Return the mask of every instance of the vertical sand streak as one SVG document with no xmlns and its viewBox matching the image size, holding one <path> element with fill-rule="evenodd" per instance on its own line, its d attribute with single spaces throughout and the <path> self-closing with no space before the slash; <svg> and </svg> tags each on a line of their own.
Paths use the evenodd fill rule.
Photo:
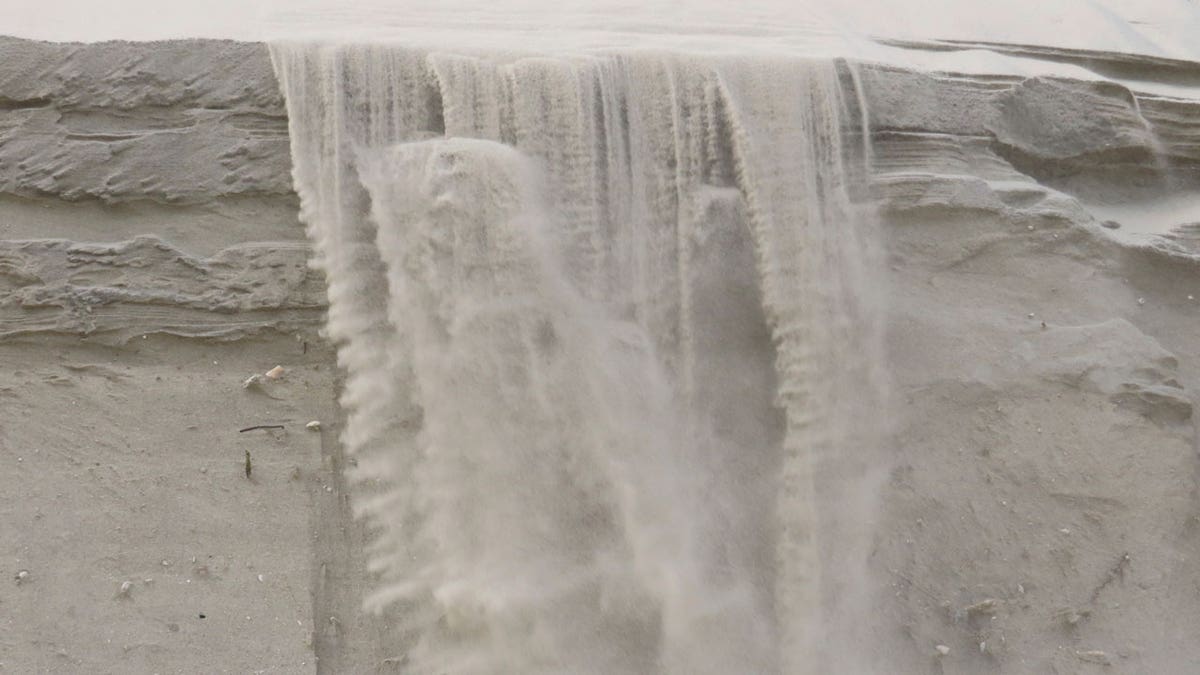
<svg viewBox="0 0 1200 675">
<path fill-rule="evenodd" d="M 371 563 L 380 576 L 372 605 L 403 607 L 407 632 L 398 639 L 414 672 L 485 673 L 814 673 L 850 667 L 829 646 L 852 637 L 868 528 L 867 466 L 877 448 L 881 383 L 869 223 L 853 198 L 847 144 L 866 111 L 854 119 L 834 62 L 631 54 L 533 58 L 413 50 L 395 46 L 283 44 L 272 47 L 290 113 L 296 186 L 330 286 L 330 330 L 346 373 L 347 447 L 358 460 L 357 506 L 375 532 Z"/>
</svg>

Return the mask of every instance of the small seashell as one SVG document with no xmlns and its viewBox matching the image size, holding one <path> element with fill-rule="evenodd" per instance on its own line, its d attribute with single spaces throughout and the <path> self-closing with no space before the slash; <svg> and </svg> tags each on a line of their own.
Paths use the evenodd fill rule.
<svg viewBox="0 0 1200 675">
<path fill-rule="evenodd" d="M 940 657 L 948 656 L 952 650 L 948 646 L 939 644 L 935 646 L 935 650 Z"/>
<path fill-rule="evenodd" d="M 131 597 L 131 591 L 133 586 L 132 582 L 128 581 L 123 581 L 120 585 L 119 589 L 117 593 L 117 597 L 120 598 L 127 599 Z"/>
<path fill-rule="evenodd" d="M 269 379 L 274 380 L 281 378 L 285 374 L 285 370 L 282 366 L 278 365 L 265 372 L 264 376 Z"/>
<path fill-rule="evenodd" d="M 318 431 L 321 429 L 321 425 L 319 421 L 314 420 L 309 422 L 305 425 L 305 428 L 310 431 Z"/>
<path fill-rule="evenodd" d="M 965 612 L 968 617 L 980 615 L 990 615 L 995 613 L 998 605 L 998 601 L 992 598 L 988 598 L 965 608 Z"/>
<path fill-rule="evenodd" d="M 1107 666 L 1112 665 L 1112 661 L 1108 655 L 1104 652 L 1099 650 L 1089 650 L 1087 651 L 1076 651 L 1075 653 L 1078 658 L 1083 661 Z"/>
<path fill-rule="evenodd" d="M 261 386 L 263 380 L 263 376 L 258 374 L 253 374 L 242 383 L 243 388 L 250 389 L 248 388 L 254 387 Z"/>
<path fill-rule="evenodd" d="M 1138 298 L 1137 303 L 1140 305 L 1144 305 L 1145 303 L 1145 299 L 1143 298 Z"/>
<path fill-rule="evenodd" d="M 21 570 L 17 572 L 14 578 L 18 584 L 24 583 L 30 579 L 30 572 L 27 570 Z"/>
</svg>

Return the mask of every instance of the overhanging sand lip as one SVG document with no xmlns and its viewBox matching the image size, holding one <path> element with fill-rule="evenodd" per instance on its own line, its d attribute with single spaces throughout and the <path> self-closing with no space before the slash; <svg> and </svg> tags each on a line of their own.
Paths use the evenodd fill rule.
<svg viewBox="0 0 1200 675">
<path fill-rule="evenodd" d="M 212 0 L 202 5 L 174 4 L 168 9 L 143 0 L 120 0 L 106 4 L 103 12 L 74 10 L 80 0 L 18 0 L 5 9 L 4 20 L 7 29 L 26 36 L 59 39 L 93 39 L 114 38 L 155 39 L 204 35 L 219 38 L 260 39 L 311 28 L 349 36 L 364 26 L 413 26 L 426 32 L 455 27 L 486 28 L 492 32 L 525 27 L 543 33 L 564 33 L 582 28 L 617 33 L 723 32 L 763 35 L 821 32 L 910 40 L 936 39 L 981 42 L 1006 42 L 1067 48 L 1087 48 L 1185 58 L 1198 56 L 1193 35 L 1200 23 L 1200 15 L 1192 3 L 1164 0 L 1060 0 L 1054 3 L 1020 0 L 1000 4 L 964 3 L 951 0 L 908 0 L 897 2 L 870 0 L 812 0 L 790 3 L 773 0 L 751 0 L 734 4 L 712 0 L 622 2 L 618 0 L 551 2 L 544 0 L 508 0 L 500 6 L 485 0 L 457 0 L 432 4 L 419 0 L 372 1 L 368 0 L 262 0 L 251 8 L 234 0 Z"/>
</svg>

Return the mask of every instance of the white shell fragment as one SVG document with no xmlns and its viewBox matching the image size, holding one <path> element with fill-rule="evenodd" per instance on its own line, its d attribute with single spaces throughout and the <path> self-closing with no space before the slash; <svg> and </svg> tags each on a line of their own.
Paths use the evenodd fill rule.
<svg viewBox="0 0 1200 675">
<path fill-rule="evenodd" d="M 29 580 L 30 576 L 30 572 L 27 570 L 20 570 L 14 577 L 18 585 L 25 582 Z"/>
<path fill-rule="evenodd" d="M 1075 651 L 1076 657 L 1083 661 L 1107 666 L 1112 664 L 1111 658 L 1104 651 L 1096 650 L 1090 650 L 1086 651 Z"/>
<path fill-rule="evenodd" d="M 952 650 L 948 646 L 940 644 L 935 646 L 935 650 L 940 657 L 948 656 Z"/>
<path fill-rule="evenodd" d="M 319 421 L 314 420 L 309 422 L 305 425 L 305 428 L 310 431 L 318 431 L 321 429 L 321 425 Z"/>
<path fill-rule="evenodd" d="M 120 585 L 117 595 L 118 598 L 126 599 L 130 599 L 133 585 L 131 581 L 123 581 Z"/>
<path fill-rule="evenodd" d="M 998 601 L 993 598 L 988 598 L 965 608 L 965 613 L 969 616 L 990 615 L 995 613 L 998 607 Z"/>
<path fill-rule="evenodd" d="M 259 374 L 253 374 L 242 383 L 243 388 L 250 389 L 248 388 L 259 386 L 263 383 L 263 376 Z"/>
</svg>

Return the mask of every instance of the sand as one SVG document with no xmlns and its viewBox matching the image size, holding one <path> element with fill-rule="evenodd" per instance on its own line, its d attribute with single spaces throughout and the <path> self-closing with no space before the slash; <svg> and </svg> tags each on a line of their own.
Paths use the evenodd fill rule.
<svg viewBox="0 0 1200 675">
<path fill-rule="evenodd" d="M 388 639 L 390 617 L 366 616 L 357 609 L 373 579 L 365 572 L 364 534 L 350 516 L 336 398 L 341 386 L 331 347 L 322 339 L 323 281 L 302 263 L 308 253 L 290 185 L 286 118 L 264 46 L 226 42 L 53 45 L 6 40 L 0 44 L 0 438 L 0 542 L 0 665 L 7 672 L 402 672 L 402 656 Z M 900 673 L 1189 673 L 1200 663 L 1193 630 L 1200 623 L 1194 406 L 1200 375 L 1200 280 L 1195 233 L 1186 221 L 1104 227 L 1102 222 L 1138 208 L 1181 199 L 1196 183 L 1197 100 L 1093 82 L 931 74 L 869 66 L 862 71 L 875 155 L 872 178 L 886 245 L 888 359 L 897 411 L 869 563 L 878 584 L 869 619 L 879 628 L 867 649 Z M 1186 63 L 1056 52 L 1049 58 L 1140 81 L 1195 86 L 1200 70 Z M 241 383 L 277 365 L 288 373 L 256 390 Z M 282 424 L 285 428 L 237 432 L 257 424 Z"/>
<path fill-rule="evenodd" d="M 307 267 L 308 250 L 288 185 L 286 132 L 269 62 L 261 46 L 214 42 L 84 48 L 5 40 L 0 47 L 7 65 L 1 75 L 6 159 L 0 210 L 0 355 L 0 461 L 3 465 L 0 671 L 16 673 L 315 672 L 318 651 L 347 643 L 356 628 L 357 601 L 341 602 L 358 548 L 339 479 L 337 378 L 330 349 L 318 334 L 324 307 L 323 281 Z M 280 364 L 284 377 L 246 390 L 244 380 Z M 238 432 L 262 423 L 285 428 Z M 323 423 L 318 433 L 304 428 L 313 419 Z M 66 171 L 47 179 L 50 164 Z"/>
</svg>

